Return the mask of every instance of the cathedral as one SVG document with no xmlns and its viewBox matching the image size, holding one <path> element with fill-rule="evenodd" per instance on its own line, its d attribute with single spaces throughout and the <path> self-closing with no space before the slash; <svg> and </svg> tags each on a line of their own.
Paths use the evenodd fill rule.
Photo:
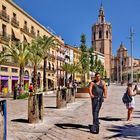
<svg viewBox="0 0 140 140">
<path fill-rule="evenodd" d="M 105 59 L 104 62 L 104 66 L 107 74 L 107 78 L 111 78 L 111 66 L 112 50 L 112 28 L 110 23 L 108 22 L 106 22 L 105 17 L 103 5 L 101 4 L 99 11 L 98 20 L 92 27 L 92 46 L 94 49 L 94 51 L 98 52 L 103 54 Z"/>
</svg>

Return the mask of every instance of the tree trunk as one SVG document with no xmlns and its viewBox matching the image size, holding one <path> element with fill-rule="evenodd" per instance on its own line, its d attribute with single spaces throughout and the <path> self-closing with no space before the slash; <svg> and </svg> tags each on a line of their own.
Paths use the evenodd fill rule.
<svg viewBox="0 0 140 140">
<path fill-rule="evenodd" d="M 28 102 L 28 119 L 29 123 L 36 123 L 44 121 L 43 120 L 43 94 L 41 93 L 42 94 L 37 94 L 30 96 L 29 95 Z"/>
<path fill-rule="evenodd" d="M 34 85 L 33 83 L 34 87 L 34 91 L 36 94 L 37 88 L 37 65 L 34 65 Z"/>
<path fill-rule="evenodd" d="M 85 88 L 85 80 L 86 82 L 85 78 L 86 80 L 85 73 L 83 73 L 82 76 L 82 81 Z"/>
<path fill-rule="evenodd" d="M 19 94 L 22 94 L 24 91 L 24 67 L 21 65 L 20 64 L 20 69 L 19 78 L 20 76 L 19 81 Z"/>
<path fill-rule="evenodd" d="M 46 82 L 46 71 L 47 63 L 47 59 L 45 57 L 44 62 L 43 75 L 43 91 L 46 91 L 47 90 L 46 85 L 47 87 Z"/>
</svg>

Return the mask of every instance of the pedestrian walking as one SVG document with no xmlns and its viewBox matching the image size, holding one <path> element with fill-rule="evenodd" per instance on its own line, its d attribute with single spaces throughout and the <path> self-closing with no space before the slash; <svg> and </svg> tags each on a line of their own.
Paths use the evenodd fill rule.
<svg viewBox="0 0 140 140">
<path fill-rule="evenodd" d="M 132 119 L 132 113 L 135 107 L 135 101 L 134 97 L 136 94 L 137 86 L 136 84 L 134 90 L 132 87 L 132 83 L 129 83 L 127 86 L 126 92 L 132 99 L 132 101 L 127 103 L 126 104 L 126 108 L 128 109 L 127 114 L 127 121 L 131 121 Z"/>
<path fill-rule="evenodd" d="M 107 90 L 105 82 L 102 80 L 101 79 L 100 75 L 101 74 L 97 73 L 95 75 L 95 80 L 94 80 L 90 83 L 89 92 L 91 98 L 92 106 L 93 123 L 93 125 L 90 125 L 90 132 L 95 133 L 99 133 L 99 112 L 102 105 L 103 99 L 104 98 L 108 97 L 107 96 Z"/>
<path fill-rule="evenodd" d="M 33 92 L 33 85 L 34 84 L 30 83 L 29 90 L 29 92 Z"/>
<path fill-rule="evenodd" d="M 16 83 L 14 87 L 14 93 L 13 98 L 15 101 L 17 97 L 18 87 Z"/>
<path fill-rule="evenodd" d="M 73 87 L 73 88 L 77 94 L 77 84 L 76 80 L 74 80 Z"/>
</svg>

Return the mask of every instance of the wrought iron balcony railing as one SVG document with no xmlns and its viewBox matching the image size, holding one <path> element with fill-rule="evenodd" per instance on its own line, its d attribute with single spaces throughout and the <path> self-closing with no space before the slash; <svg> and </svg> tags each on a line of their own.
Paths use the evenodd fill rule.
<svg viewBox="0 0 140 140">
<path fill-rule="evenodd" d="M 10 20 L 9 15 L 5 12 L 7 11 L 1 10 L 0 13 L 0 18 L 7 22 L 11 21 Z"/>
<path fill-rule="evenodd" d="M 17 21 L 17 19 L 13 17 L 12 19 L 11 17 L 11 23 L 14 27 L 19 28 L 19 21 Z"/>
</svg>

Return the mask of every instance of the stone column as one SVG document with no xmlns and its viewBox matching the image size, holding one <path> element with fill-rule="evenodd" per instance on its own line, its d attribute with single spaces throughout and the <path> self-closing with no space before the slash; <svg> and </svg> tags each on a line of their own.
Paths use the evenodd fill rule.
<svg viewBox="0 0 140 140">
<path fill-rule="evenodd" d="M 8 92 L 11 93 L 12 91 L 12 77 L 11 75 L 8 79 Z"/>
</svg>

